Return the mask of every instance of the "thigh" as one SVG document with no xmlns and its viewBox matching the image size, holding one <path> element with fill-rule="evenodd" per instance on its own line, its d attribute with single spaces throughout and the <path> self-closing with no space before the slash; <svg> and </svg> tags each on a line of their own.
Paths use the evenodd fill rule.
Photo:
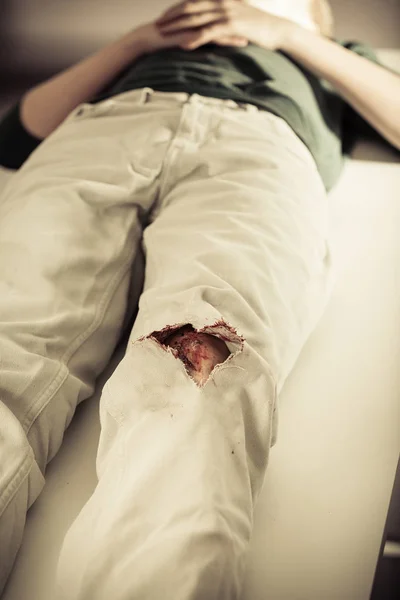
<svg viewBox="0 0 400 600">
<path fill-rule="evenodd" d="M 92 393 L 94 380 L 108 360 L 117 340 L 123 316 L 131 266 L 142 232 L 137 210 L 132 201 L 131 195 L 135 185 L 135 174 L 127 168 L 127 157 L 118 151 L 118 136 L 109 135 L 105 144 L 105 117 L 103 106 L 98 114 L 89 114 L 79 124 L 71 118 L 43 142 L 18 171 L 3 192 L 0 205 L 0 307 L 2 360 L 1 365 L 1 400 L 15 415 L 26 432 L 33 436 L 32 425 L 63 382 L 69 380 L 69 392 L 57 403 L 58 426 L 64 428 L 71 418 L 77 402 Z M 51 446 L 45 462 L 53 456 L 61 440 L 59 431 L 56 439 L 47 441 Z"/>
<path fill-rule="evenodd" d="M 96 379 L 108 363 L 121 334 L 134 264 L 142 233 L 141 212 L 148 211 L 153 199 L 153 171 L 146 176 L 136 171 L 123 143 L 126 127 L 123 119 L 116 128 L 106 106 L 88 107 L 87 112 L 71 115 L 63 125 L 44 141 L 7 183 L 0 200 L 0 452 L 3 465 L 0 470 L 0 591 L 3 586 L 21 542 L 26 512 L 43 488 L 45 467 L 59 449 L 65 430 L 73 416 L 77 403 L 92 395 Z M 141 288 L 143 282 L 136 279 L 136 285 Z"/>
<path fill-rule="evenodd" d="M 174 308 L 176 317 L 183 307 L 197 315 L 206 314 L 209 306 L 216 308 L 221 315 L 238 329 L 258 355 L 266 359 L 280 388 L 295 362 L 306 340 L 320 318 L 328 302 L 334 281 L 332 257 L 328 239 L 328 197 L 312 156 L 306 147 L 283 120 L 267 113 L 239 113 L 233 111 L 224 115 L 217 128 L 209 132 L 208 141 L 193 151 L 189 144 L 182 150 L 170 172 L 171 187 L 161 201 L 157 218 L 143 233 L 147 259 L 146 284 L 142 304 L 147 312 L 149 329 L 158 329 L 162 323 L 159 317 L 179 302 L 182 306 Z"/>
</svg>

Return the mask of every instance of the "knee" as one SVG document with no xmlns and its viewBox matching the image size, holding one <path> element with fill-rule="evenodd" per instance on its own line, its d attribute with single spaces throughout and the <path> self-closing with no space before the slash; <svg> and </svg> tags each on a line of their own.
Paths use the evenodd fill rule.
<svg viewBox="0 0 400 600">
<path fill-rule="evenodd" d="M 191 325 L 186 325 L 174 332 L 163 341 L 164 345 L 173 348 L 177 357 L 181 359 L 191 377 L 199 384 L 204 384 L 215 366 L 225 361 L 231 353 L 225 343 L 217 337 L 206 333 L 200 333 L 194 330 Z"/>
</svg>

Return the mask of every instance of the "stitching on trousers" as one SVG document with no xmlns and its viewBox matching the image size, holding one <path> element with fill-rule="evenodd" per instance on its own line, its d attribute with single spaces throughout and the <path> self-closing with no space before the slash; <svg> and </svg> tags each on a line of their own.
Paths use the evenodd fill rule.
<svg viewBox="0 0 400 600">
<path fill-rule="evenodd" d="M 128 257 L 112 279 L 98 306 L 96 314 L 92 322 L 86 330 L 73 340 L 68 348 L 65 352 L 59 359 L 62 363 L 59 370 L 54 378 L 29 408 L 28 412 L 24 416 L 21 423 L 27 436 L 35 422 L 66 378 L 69 374 L 68 363 L 76 352 L 83 344 L 98 328 L 104 318 L 105 312 L 112 297 L 115 291 L 125 274 L 130 268 L 132 256 L 132 252 L 130 252 Z M 39 411 L 36 413 L 37 404 L 41 404 Z"/>
</svg>

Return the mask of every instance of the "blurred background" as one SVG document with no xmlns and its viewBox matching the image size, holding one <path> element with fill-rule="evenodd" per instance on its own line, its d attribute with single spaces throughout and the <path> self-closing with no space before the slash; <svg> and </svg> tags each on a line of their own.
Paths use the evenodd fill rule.
<svg viewBox="0 0 400 600">
<path fill-rule="evenodd" d="M 0 0 L 0 117 L 29 88 L 70 66 L 140 24 L 147 22 L 154 13 L 156 4 L 159 13 L 175 3 L 170 0 L 62 0 Z M 361 40 L 379 49 L 400 49 L 400 0 L 331 0 L 336 24 L 336 37 L 349 40 Z M 382 534 L 382 550 L 375 577 L 375 583 L 371 600 L 391 600 L 400 597 L 400 559 L 398 550 L 400 541 L 400 474 L 398 470 L 385 530 Z"/>
</svg>

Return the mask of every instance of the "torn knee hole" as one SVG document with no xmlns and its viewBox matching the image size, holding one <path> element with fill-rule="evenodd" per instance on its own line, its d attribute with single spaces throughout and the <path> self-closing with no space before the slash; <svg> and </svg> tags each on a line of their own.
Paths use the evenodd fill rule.
<svg viewBox="0 0 400 600">
<path fill-rule="evenodd" d="M 167 327 L 158 332 L 153 332 L 152 337 L 165 347 L 170 347 L 175 357 L 181 360 L 184 364 L 187 372 L 197 383 L 205 383 L 215 366 L 226 361 L 232 353 L 228 348 L 224 340 L 229 341 L 240 341 L 243 348 L 243 339 L 228 325 L 224 323 L 224 327 L 229 329 L 230 336 L 224 336 L 220 322 L 213 326 L 204 328 L 203 330 L 195 330 L 191 324 L 187 324 L 179 327 Z M 208 333 L 214 329 L 215 333 Z"/>
</svg>

